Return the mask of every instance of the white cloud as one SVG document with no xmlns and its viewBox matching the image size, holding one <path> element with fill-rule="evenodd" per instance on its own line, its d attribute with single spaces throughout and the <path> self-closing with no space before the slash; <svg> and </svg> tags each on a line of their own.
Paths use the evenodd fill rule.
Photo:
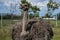
<svg viewBox="0 0 60 40">
<path fill-rule="evenodd" d="M 60 3 L 60 0 L 52 0 L 58 3 Z"/>
<path fill-rule="evenodd" d="M 7 1 L 9 2 L 5 2 L 6 7 L 7 6 L 10 6 L 11 4 L 15 5 L 13 4 L 17 4 L 16 3 L 12 1 Z"/>
<path fill-rule="evenodd" d="M 12 3 L 12 5 L 16 3 L 15 2 L 9 1 L 7 2 L 5 2 L 4 5 L 10 7 L 11 5 Z"/>
<path fill-rule="evenodd" d="M 9 1 L 11 0 L 0 0 L 0 2 L 4 2 Z"/>
<path fill-rule="evenodd" d="M 15 8 L 15 10 L 19 10 L 18 9 L 20 5 L 18 4 L 20 4 L 20 0 L 6 0 L 1 2 L 5 3 L 3 5 L 5 6 L 10 10 L 12 6 L 14 11 Z"/>
<path fill-rule="evenodd" d="M 5 0 L 0 0 L 0 2 L 3 2 Z"/>
<path fill-rule="evenodd" d="M 40 9 L 47 8 L 47 5 L 48 1 L 43 1 L 45 2 L 41 2 L 37 3 L 37 5 Z"/>
<path fill-rule="evenodd" d="M 47 1 L 42 1 L 42 2 L 39 0 L 33 0 L 35 1 L 31 0 L 26 0 L 29 2 L 34 6 L 36 6 L 40 8 L 41 9 L 42 9 L 46 8 L 46 4 L 49 2 L 46 0 Z M 3 3 L 5 3 L 3 4 L 9 8 L 11 5 L 12 3 L 12 5 L 16 5 L 17 4 L 16 8 L 17 8 L 21 5 L 18 4 L 22 3 L 20 1 L 22 0 L 2 0 Z M 1 1 L 1 0 L 0 0 L 0 1 Z"/>
<path fill-rule="evenodd" d="M 40 9 L 47 8 L 47 6 L 48 0 L 42 1 L 43 2 L 39 1 L 35 0 L 35 1 L 30 0 L 27 2 L 29 2 L 34 6 L 36 6 L 40 8 Z M 36 1 L 37 1 L 37 2 L 36 3 Z"/>
<path fill-rule="evenodd" d="M 0 0 L 1 3 L 3 1 L 1 0 Z"/>
<path fill-rule="evenodd" d="M 49 1 L 43 1 L 45 2 L 40 2 L 36 5 L 41 6 L 42 6 L 46 7 L 48 2 Z"/>
<path fill-rule="evenodd" d="M 29 2 L 34 6 L 36 5 L 37 6 L 42 9 L 42 7 L 46 7 L 46 4 L 49 2 L 46 0 L 42 2 L 41 2 L 38 0 L 33 0 L 35 1 L 31 0 L 26 0 Z M 5 6 L 10 7 L 12 3 L 12 5 L 18 4 L 18 7 L 21 2 L 20 1 L 22 0 L 0 0 L 0 1 L 4 2 L 4 4 Z"/>
<path fill-rule="evenodd" d="M 11 6 L 12 3 L 12 5 L 19 4 L 21 0 L 0 0 L 0 2 L 4 3 L 4 5 L 8 7 Z"/>
</svg>

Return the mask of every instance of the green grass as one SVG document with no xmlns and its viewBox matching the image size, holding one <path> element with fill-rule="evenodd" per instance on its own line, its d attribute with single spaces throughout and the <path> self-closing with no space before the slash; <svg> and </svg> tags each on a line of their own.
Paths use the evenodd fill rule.
<svg viewBox="0 0 60 40">
<path fill-rule="evenodd" d="M 51 21 L 50 20 L 50 24 L 55 27 L 56 27 L 56 22 L 55 20 Z M 58 20 L 57 23 L 58 26 L 57 27 L 60 27 L 60 20 Z"/>
<path fill-rule="evenodd" d="M 11 20 L 3 20 L 3 24 L 1 28 L 0 26 L 0 40 L 11 40 L 11 26 L 15 23 Z"/>
<path fill-rule="evenodd" d="M 54 34 L 53 40 L 60 40 L 60 28 L 53 28 Z"/>
<path fill-rule="evenodd" d="M 12 27 L 16 22 L 17 21 L 7 20 L 3 20 L 2 24 L 3 23 L 1 28 L 1 20 L 0 23 L 0 40 L 11 40 L 11 31 Z"/>
<path fill-rule="evenodd" d="M 12 26 L 17 22 L 15 21 L 9 20 L 3 20 L 3 26 L 1 27 L 0 28 L 0 40 L 12 40 L 11 37 L 11 30 Z M 55 21 L 50 21 L 51 25 L 55 26 L 53 27 L 54 35 L 54 36 L 52 40 L 60 40 L 60 21 L 58 19 L 58 26 L 56 28 L 56 24 Z M 0 26 L 1 26 L 1 20 L 0 22 Z M 16 21 L 18 22 L 19 22 L 21 21 Z"/>
</svg>

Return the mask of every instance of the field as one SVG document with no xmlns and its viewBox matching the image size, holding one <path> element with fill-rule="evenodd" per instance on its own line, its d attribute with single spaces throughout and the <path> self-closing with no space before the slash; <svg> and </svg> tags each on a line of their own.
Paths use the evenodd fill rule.
<svg viewBox="0 0 60 40">
<path fill-rule="evenodd" d="M 0 40 L 12 40 L 11 37 L 11 31 L 12 27 L 16 22 L 20 22 L 20 20 L 16 21 L 18 20 L 3 20 L 3 26 L 1 28 L 1 20 L 0 23 Z M 55 21 L 50 21 L 50 22 L 53 27 L 52 27 L 54 32 L 54 36 L 52 40 L 60 40 L 60 21 L 58 19 L 58 26 L 56 28 L 56 24 Z"/>
</svg>

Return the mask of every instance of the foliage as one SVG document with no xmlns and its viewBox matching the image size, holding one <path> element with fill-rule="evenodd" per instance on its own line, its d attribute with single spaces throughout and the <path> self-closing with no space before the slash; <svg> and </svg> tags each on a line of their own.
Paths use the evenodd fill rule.
<svg viewBox="0 0 60 40">
<path fill-rule="evenodd" d="M 39 17 L 39 12 L 35 12 L 37 13 L 34 13 L 34 17 Z"/>
<path fill-rule="evenodd" d="M 39 12 L 37 12 L 41 10 L 36 6 L 32 6 L 32 10 L 34 13 L 34 17 L 39 17 Z"/>
<path fill-rule="evenodd" d="M 51 16 L 50 14 L 51 17 L 53 11 L 59 8 L 59 4 L 56 2 L 52 0 L 48 0 L 50 1 L 47 3 L 48 12 L 47 10 L 48 14 L 50 11 Z"/>
<path fill-rule="evenodd" d="M 57 19 L 59 19 L 60 21 L 60 13 L 57 14 Z"/>
<path fill-rule="evenodd" d="M 45 15 L 46 18 L 50 18 L 50 16 L 47 12 Z"/>
<path fill-rule="evenodd" d="M 36 6 L 32 6 L 32 10 L 35 14 L 38 10 L 39 11 L 41 10 Z"/>
<path fill-rule="evenodd" d="M 51 18 L 51 15 L 53 15 L 49 12 L 45 14 L 46 19 L 47 18 Z"/>
<path fill-rule="evenodd" d="M 30 13 L 29 16 L 30 19 L 34 17 L 34 15 Z"/>
<path fill-rule="evenodd" d="M 59 5 L 60 4 L 58 4 L 52 0 L 50 0 L 48 4 L 47 5 L 48 10 L 49 12 L 52 8 L 52 10 L 58 9 Z"/>
<path fill-rule="evenodd" d="M 6 14 L 2 16 L 3 19 L 21 19 L 21 17 L 17 15 Z M 1 15 L 0 14 L 0 18 L 1 20 Z M 11 17 L 12 15 L 12 18 Z"/>
</svg>

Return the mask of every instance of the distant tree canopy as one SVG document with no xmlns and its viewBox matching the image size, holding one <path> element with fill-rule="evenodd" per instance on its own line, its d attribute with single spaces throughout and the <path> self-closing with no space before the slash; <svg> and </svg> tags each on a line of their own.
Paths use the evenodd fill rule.
<svg viewBox="0 0 60 40">
<path fill-rule="evenodd" d="M 21 19 L 20 16 L 16 15 L 6 14 L 2 16 L 3 19 Z M 0 18 L 1 20 L 1 15 L 0 14 Z M 13 18 L 10 17 L 13 16 Z"/>
<path fill-rule="evenodd" d="M 45 15 L 45 18 L 50 18 L 50 16 L 47 12 Z"/>
<path fill-rule="evenodd" d="M 45 14 L 45 18 L 51 18 L 52 17 L 52 13 L 48 12 Z"/>
<path fill-rule="evenodd" d="M 29 16 L 30 19 L 35 17 L 34 16 L 34 15 L 30 13 Z"/>
<path fill-rule="evenodd" d="M 60 20 L 60 13 L 58 13 L 57 16 L 58 20 Z"/>
</svg>

